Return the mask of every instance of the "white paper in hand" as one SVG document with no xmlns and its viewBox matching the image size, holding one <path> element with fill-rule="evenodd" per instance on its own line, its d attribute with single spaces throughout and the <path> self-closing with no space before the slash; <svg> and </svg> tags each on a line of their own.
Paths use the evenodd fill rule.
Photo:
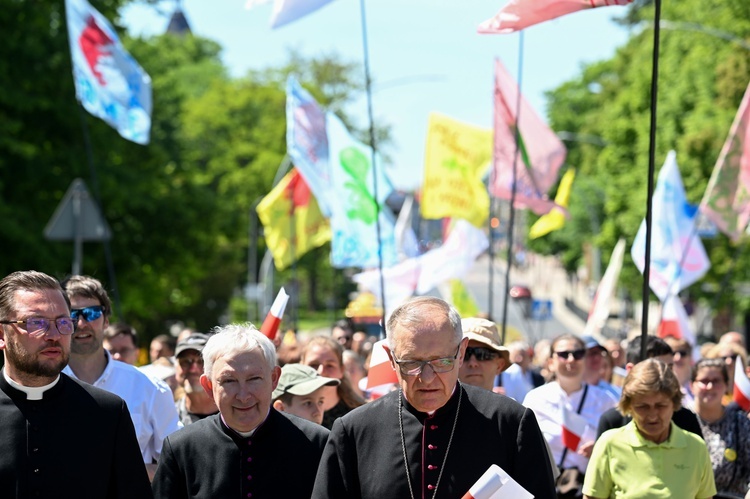
<svg viewBox="0 0 750 499">
<path fill-rule="evenodd" d="M 532 499 L 535 497 L 527 491 L 521 486 L 501 468 L 494 463 L 471 488 L 461 499 Z"/>
</svg>

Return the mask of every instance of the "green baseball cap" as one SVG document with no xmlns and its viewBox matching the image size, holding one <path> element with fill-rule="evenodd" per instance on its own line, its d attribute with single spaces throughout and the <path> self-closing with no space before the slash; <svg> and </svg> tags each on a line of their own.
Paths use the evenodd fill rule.
<svg viewBox="0 0 750 499">
<path fill-rule="evenodd" d="M 272 395 L 274 401 L 286 393 L 301 396 L 307 395 L 324 386 L 337 386 L 341 382 L 337 379 L 320 376 L 316 370 L 311 367 L 296 363 L 283 365 L 280 378 L 277 386 Z"/>
</svg>

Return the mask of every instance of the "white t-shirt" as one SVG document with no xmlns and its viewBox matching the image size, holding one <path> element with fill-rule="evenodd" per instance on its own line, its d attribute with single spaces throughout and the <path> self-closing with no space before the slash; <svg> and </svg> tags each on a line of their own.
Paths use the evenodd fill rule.
<svg viewBox="0 0 750 499">
<path fill-rule="evenodd" d="M 171 390 L 164 382 L 148 376 L 133 366 L 113 359 L 105 348 L 104 352 L 107 357 L 107 366 L 99 378 L 92 385 L 120 396 L 127 404 L 145 464 L 159 459 L 164 438 L 184 426 L 179 421 Z M 77 379 L 69 365 L 62 371 L 72 377 Z"/>
<path fill-rule="evenodd" d="M 576 412 L 584 392 L 583 388 L 569 395 L 554 381 L 529 391 L 522 404 L 533 410 L 542 432 L 550 447 L 556 463 L 559 466 L 564 447 L 562 440 L 562 417 L 564 405 L 569 411 Z M 599 420 L 602 413 L 616 405 L 619 401 L 612 394 L 598 387 L 589 385 L 585 401 L 580 414 L 587 422 L 587 427 L 581 440 L 581 444 L 595 440 Z M 580 471 L 585 472 L 589 459 L 569 449 L 562 467 L 577 467 Z"/>
</svg>

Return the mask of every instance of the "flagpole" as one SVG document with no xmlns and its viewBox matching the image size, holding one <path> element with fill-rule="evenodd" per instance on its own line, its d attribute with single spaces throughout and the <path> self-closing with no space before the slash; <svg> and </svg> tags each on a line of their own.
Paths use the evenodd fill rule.
<svg viewBox="0 0 750 499">
<path fill-rule="evenodd" d="M 90 173 L 95 201 L 100 211 L 104 215 L 97 174 L 93 158 L 93 149 L 91 143 L 86 117 L 85 111 L 80 101 L 77 101 L 82 128 L 84 142 Z M 105 239 L 103 243 L 105 255 L 105 259 L 109 280 L 109 284 L 112 292 L 116 315 L 120 321 L 125 321 L 122 311 L 121 302 L 117 284 L 110 244 L 109 240 Z"/>
<path fill-rule="evenodd" d="M 655 163 L 655 142 L 657 111 L 658 79 L 658 69 L 659 51 L 661 0 L 654 0 L 654 34 L 652 62 L 651 102 L 650 111 L 649 158 L 647 186 L 646 237 L 645 259 L 643 276 L 642 297 L 642 323 L 641 346 L 641 357 L 646 358 L 648 335 L 648 311 L 650 291 L 649 281 L 651 262 L 652 216 L 652 202 L 654 185 Z"/>
<path fill-rule="evenodd" d="M 376 211 L 376 227 L 378 247 L 378 265 L 381 295 L 382 312 L 380 337 L 384 339 L 385 323 L 385 287 L 383 273 L 383 253 L 380 218 L 380 204 L 378 194 L 378 180 L 376 160 L 376 144 L 372 106 L 371 78 L 369 64 L 369 54 L 367 30 L 365 0 L 360 0 L 362 35 L 363 57 L 367 106 L 369 126 L 369 143 L 371 151 L 371 158 L 373 181 L 373 196 L 375 201 Z"/>
<path fill-rule="evenodd" d="M 520 130 L 519 126 L 522 97 L 521 91 L 522 85 L 523 58 L 524 46 L 524 32 L 520 31 L 519 36 L 517 97 L 514 136 L 515 134 L 515 148 L 512 165 L 512 182 L 508 228 L 508 235 L 507 258 L 505 278 L 505 290 L 503 302 L 503 311 L 501 340 L 503 345 L 505 343 L 507 324 L 508 305 L 510 293 L 510 276 L 513 258 L 513 241 L 515 210 L 516 187 L 517 179 L 517 164 L 520 145 Z"/>
</svg>

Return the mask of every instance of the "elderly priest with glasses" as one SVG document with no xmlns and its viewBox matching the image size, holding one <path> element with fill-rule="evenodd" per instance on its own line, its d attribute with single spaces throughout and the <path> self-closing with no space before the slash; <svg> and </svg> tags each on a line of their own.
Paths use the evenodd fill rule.
<svg viewBox="0 0 750 499">
<path fill-rule="evenodd" d="M 48 275 L 34 271 L 14 272 L 0 280 L 0 345 L 5 361 L 0 378 L 0 498 L 117 498 L 126 499 L 151 497 L 151 489 L 127 406 L 120 397 L 69 377 L 61 373 L 69 358 L 75 323 L 71 318 L 69 302 L 58 281 Z"/>
<path fill-rule="evenodd" d="M 459 369 L 464 361 L 468 340 L 463 335 L 460 316 L 454 308 L 439 298 L 424 296 L 409 300 L 393 312 L 387 322 L 387 351 L 399 381 L 399 389 L 351 412 L 335 422 L 320 464 L 313 494 L 314 499 L 363 498 L 426 498 L 430 499 L 462 497 L 494 463 L 538 499 L 555 498 L 553 476 L 542 435 L 533 413 L 509 398 L 458 382 Z"/>
</svg>

